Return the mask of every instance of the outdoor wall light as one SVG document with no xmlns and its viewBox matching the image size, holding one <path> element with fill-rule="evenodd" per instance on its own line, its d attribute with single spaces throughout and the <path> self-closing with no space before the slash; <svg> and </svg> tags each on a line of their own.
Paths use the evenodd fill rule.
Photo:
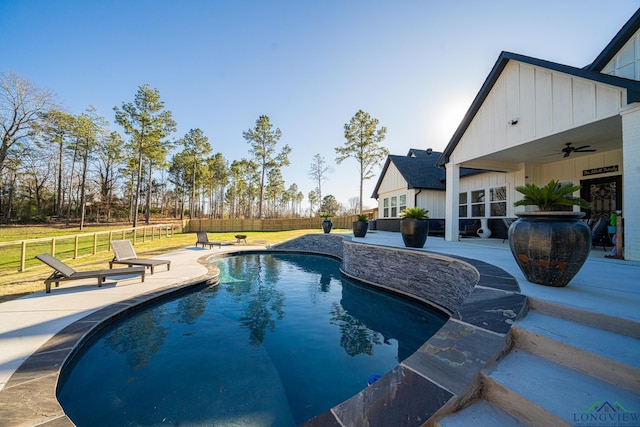
<svg viewBox="0 0 640 427">
<path fill-rule="evenodd" d="M 515 118 L 511 120 L 507 123 L 511 125 L 516 125 L 518 122 L 518 118 Z"/>
</svg>

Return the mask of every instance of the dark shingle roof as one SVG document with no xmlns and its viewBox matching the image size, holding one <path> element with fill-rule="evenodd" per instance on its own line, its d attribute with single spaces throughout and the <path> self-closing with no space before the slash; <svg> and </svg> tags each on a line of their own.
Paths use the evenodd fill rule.
<svg viewBox="0 0 640 427">
<path fill-rule="evenodd" d="M 407 189 L 425 189 L 446 191 L 446 185 L 445 183 L 446 175 L 445 169 L 438 166 L 437 162 L 442 153 L 429 150 L 415 149 L 411 148 L 406 156 L 394 155 L 389 155 L 386 161 L 372 195 L 373 198 L 378 199 L 378 191 L 390 164 L 393 164 L 398 170 L 407 183 Z M 464 176 L 487 171 L 480 171 L 473 169 L 462 168 L 460 174 Z"/>
</svg>

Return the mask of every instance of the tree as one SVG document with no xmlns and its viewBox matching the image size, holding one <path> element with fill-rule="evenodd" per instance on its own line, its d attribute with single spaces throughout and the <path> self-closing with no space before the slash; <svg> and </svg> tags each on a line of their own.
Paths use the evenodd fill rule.
<svg viewBox="0 0 640 427">
<path fill-rule="evenodd" d="M 195 211 L 196 187 L 198 178 L 202 176 L 206 165 L 204 162 L 206 156 L 210 153 L 211 149 L 208 139 L 204 134 L 201 129 L 192 129 L 178 142 L 185 147 L 184 151 L 189 159 L 189 170 L 188 177 L 190 189 L 190 197 L 189 218 L 193 218 Z"/>
<path fill-rule="evenodd" d="M 61 216 L 63 190 L 64 153 L 66 144 L 73 131 L 75 124 L 75 116 L 59 110 L 51 110 L 42 115 L 45 123 L 43 131 L 47 140 L 51 143 L 56 145 L 58 158 L 57 163 L 56 191 L 55 214 L 58 218 Z"/>
<path fill-rule="evenodd" d="M 333 195 L 326 195 L 322 200 L 320 211 L 324 212 L 328 212 L 334 214 L 334 215 L 341 210 L 341 205 Z"/>
<path fill-rule="evenodd" d="M 81 211 L 80 230 L 83 230 L 85 218 L 87 177 L 88 169 L 88 164 L 91 154 L 98 145 L 98 142 L 105 136 L 107 123 L 105 119 L 97 114 L 94 106 L 89 106 L 86 111 L 77 117 L 76 124 L 73 134 L 77 142 L 78 153 L 82 161 L 82 167 L 80 187 L 80 207 Z"/>
<path fill-rule="evenodd" d="M 276 154 L 276 146 L 282 135 L 282 133 L 279 128 L 273 130 L 268 116 L 262 115 L 257 119 L 255 128 L 247 131 L 243 132 L 243 137 L 251 146 L 250 153 L 254 156 L 255 162 L 258 166 L 260 174 L 258 217 L 262 218 L 265 182 L 268 173 L 271 169 L 278 168 L 289 165 L 288 155 L 292 150 L 287 144 L 283 147 L 280 153 Z"/>
<path fill-rule="evenodd" d="M 175 131 L 176 125 L 172 117 L 172 112 L 164 109 L 164 102 L 160 100 L 160 95 L 158 89 L 151 89 L 147 83 L 138 88 L 133 103 L 123 103 L 122 108 L 114 107 L 116 121 L 124 130 L 126 134 L 131 136 L 131 144 L 136 157 L 136 169 L 137 173 L 135 186 L 133 227 L 137 226 L 138 208 L 141 188 L 143 161 L 147 159 L 151 168 L 160 153 L 166 154 L 167 147 L 161 141 Z M 150 198 L 151 188 L 148 188 L 148 192 L 146 211 L 148 216 L 150 210 Z M 149 182 L 151 182 L 151 173 L 149 173 Z"/>
<path fill-rule="evenodd" d="M 122 149 L 124 142 L 122 137 L 118 132 L 112 131 L 108 136 L 104 138 L 97 148 L 99 182 L 100 190 L 100 201 L 107 221 L 111 216 L 111 205 L 113 197 L 113 192 L 117 179 L 117 170 L 122 164 L 125 157 L 125 153 Z"/>
<path fill-rule="evenodd" d="M 26 79 L 19 76 L 9 71 L 0 74 L 0 177 L 1 180 L 5 160 L 11 149 L 22 141 L 33 136 L 34 132 L 40 127 L 42 114 L 54 107 L 54 97 L 52 93 L 45 89 L 38 88 Z"/>
<path fill-rule="evenodd" d="M 320 154 L 316 154 L 313 158 L 311 166 L 308 172 L 308 177 L 315 181 L 317 185 L 316 189 L 317 195 L 317 199 L 320 200 L 322 199 L 322 193 L 321 189 L 323 180 L 326 180 L 326 174 L 329 169 L 329 166 L 324 158 Z"/>
<path fill-rule="evenodd" d="M 359 110 L 348 124 L 344 124 L 344 134 L 346 141 L 342 147 L 335 148 L 337 155 L 336 160 L 338 164 L 350 157 L 354 158 L 358 161 L 360 175 L 359 208 L 359 212 L 362 212 L 363 190 L 363 181 L 370 179 L 374 176 L 374 172 L 373 168 L 378 165 L 390 154 L 388 149 L 379 145 L 385 139 L 386 133 L 386 127 L 382 127 L 378 128 L 379 120 L 370 116 L 370 115 L 362 110 Z"/>
<path fill-rule="evenodd" d="M 51 109 L 55 108 L 54 95 L 46 89 L 38 88 L 29 81 L 9 71 L 0 73 L 0 212 L 4 213 L 5 221 L 9 222 L 13 200 L 15 183 L 17 178 L 16 165 L 20 152 L 42 125 L 42 115 Z M 7 196 L 6 206 L 3 194 Z M 3 181 L 8 178 L 6 183 Z"/>
<path fill-rule="evenodd" d="M 229 177 L 230 173 L 228 163 L 221 153 L 217 153 L 208 159 L 207 163 L 210 179 L 210 195 L 211 217 L 223 219 L 224 215 L 224 201 L 225 189 L 229 182 Z"/>
<path fill-rule="evenodd" d="M 320 199 L 318 198 L 318 194 L 316 190 L 313 190 L 309 192 L 307 198 L 308 196 L 310 207 L 310 216 L 313 216 L 315 211 L 314 207 L 319 203 Z"/>
</svg>

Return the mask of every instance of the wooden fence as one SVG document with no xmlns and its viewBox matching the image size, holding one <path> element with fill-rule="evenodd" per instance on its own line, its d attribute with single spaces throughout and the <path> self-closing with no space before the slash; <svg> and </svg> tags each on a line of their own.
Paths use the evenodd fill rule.
<svg viewBox="0 0 640 427">
<path fill-rule="evenodd" d="M 0 271 L 24 271 L 29 268 L 39 265 L 38 261 L 34 259 L 35 255 L 46 252 L 63 261 L 96 254 L 96 253 L 110 251 L 110 240 L 129 239 L 135 244 L 139 240 L 143 241 L 171 236 L 181 226 L 174 224 L 160 224 L 139 227 L 89 233 L 42 238 L 8 242 L 0 242 Z M 313 229 L 322 230 L 321 223 L 323 218 L 254 219 L 194 219 L 182 221 L 182 232 L 194 232 L 198 231 L 217 232 L 272 231 L 280 231 L 302 229 Z M 356 215 L 332 217 L 333 228 L 352 229 L 352 222 L 356 220 Z"/>
<path fill-rule="evenodd" d="M 205 231 L 210 232 L 261 231 L 279 231 L 303 229 L 313 229 L 322 230 L 321 224 L 322 218 L 315 217 L 311 218 L 296 218 L 274 219 L 193 219 L 186 221 L 184 226 L 185 232 Z M 332 217 L 333 228 L 352 229 L 352 224 L 356 219 L 355 214 L 350 216 Z"/>
<path fill-rule="evenodd" d="M 75 259 L 84 256 L 94 255 L 99 252 L 110 251 L 110 241 L 121 239 L 130 239 L 134 244 L 138 241 L 152 240 L 171 236 L 179 226 L 172 224 L 160 224 L 139 227 L 79 234 L 57 236 L 49 238 L 42 238 L 8 242 L 0 242 L 0 250 L 2 254 L 0 258 L 0 271 L 24 271 L 39 264 L 33 257 L 38 254 L 47 252 L 61 260 Z"/>
</svg>

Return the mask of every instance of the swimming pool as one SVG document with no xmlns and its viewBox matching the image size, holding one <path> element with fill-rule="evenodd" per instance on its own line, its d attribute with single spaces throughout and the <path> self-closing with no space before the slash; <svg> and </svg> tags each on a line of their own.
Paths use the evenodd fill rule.
<svg viewBox="0 0 640 427">
<path fill-rule="evenodd" d="M 445 317 L 423 306 L 358 284 L 340 276 L 339 261 L 326 257 L 297 254 L 262 254 L 234 255 L 216 262 L 221 272 L 221 283 L 145 309 L 106 328 L 87 345 L 64 373 L 58 391 L 58 398 L 70 418 L 78 425 L 295 425 L 331 408 L 366 387 L 368 377 L 373 374 L 385 374 L 413 352 L 443 325 Z"/>
</svg>

